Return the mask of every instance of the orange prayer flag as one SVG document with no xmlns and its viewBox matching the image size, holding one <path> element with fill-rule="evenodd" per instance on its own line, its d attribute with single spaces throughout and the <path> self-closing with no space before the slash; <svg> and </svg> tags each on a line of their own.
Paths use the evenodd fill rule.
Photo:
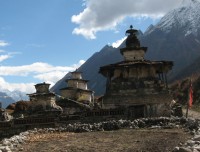
<svg viewBox="0 0 200 152">
<path fill-rule="evenodd" d="M 190 80 L 190 86 L 189 95 L 189 99 L 188 104 L 190 108 L 192 107 L 193 99 L 193 95 L 192 82 Z"/>
</svg>

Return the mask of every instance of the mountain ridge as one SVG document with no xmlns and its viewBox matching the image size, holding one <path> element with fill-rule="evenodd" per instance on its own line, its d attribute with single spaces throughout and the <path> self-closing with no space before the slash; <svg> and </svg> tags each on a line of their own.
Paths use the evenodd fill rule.
<svg viewBox="0 0 200 152">
<path fill-rule="evenodd" d="M 146 59 L 151 60 L 167 60 L 174 61 L 174 66 L 173 70 L 169 74 L 169 79 L 172 80 L 180 72 L 185 68 L 193 63 L 200 55 L 200 28 L 197 23 L 200 25 L 200 7 L 200 2 L 195 0 L 195 3 L 199 4 L 195 6 L 191 5 L 187 6 L 182 6 L 169 12 L 154 26 L 149 27 L 147 31 L 143 34 L 138 35 L 142 45 L 149 48 L 145 56 Z M 108 64 L 114 63 L 123 60 L 123 58 L 120 53 L 120 49 L 124 44 L 123 42 L 119 48 L 114 48 L 106 46 L 100 51 L 94 54 L 81 66 L 78 70 L 83 72 L 83 78 L 90 80 L 88 85 L 90 89 L 95 91 L 97 93 L 94 95 L 100 95 L 104 94 L 105 88 L 105 78 L 98 73 L 99 67 Z M 68 76 L 66 75 L 65 77 L 54 86 L 53 86 L 51 90 L 57 92 L 63 86 L 64 80 Z M 189 24 L 188 20 L 187 11 L 190 16 L 196 12 L 199 12 L 197 15 L 193 16 L 189 19 L 193 24 Z M 188 33 L 188 28 L 192 32 Z M 189 10 L 193 8 L 195 10 Z M 181 19 L 182 21 L 178 21 Z M 192 0 L 189 1 L 193 2 Z M 198 10 L 195 9 L 199 8 Z M 168 25 L 168 27 L 165 26 Z"/>
<path fill-rule="evenodd" d="M 15 102 L 17 102 L 5 93 L 4 92 L 0 92 L 0 102 L 2 103 L 2 107 L 5 108 L 10 104 Z"/>
</svg>

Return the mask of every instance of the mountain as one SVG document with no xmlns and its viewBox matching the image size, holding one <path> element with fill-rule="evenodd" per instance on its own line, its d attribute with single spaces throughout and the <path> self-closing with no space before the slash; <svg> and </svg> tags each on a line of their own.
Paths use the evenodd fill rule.
<svg viewBox="0 0 200 152">
<path fill-rule="evenodd" d="M 145 33 L 147 35 L 155 31 L 155 29 L 158 29 L 164 32 L 165 33 L 170 33 L 171 31 L 181 29 L 182 33 L 186 36 L 192 34 L 196 35 L 199 29 L 198 28 L 200 21 L 200 1 L 198 0 L 183 0 L 183 1 L 179 8 L 173 10 L 166 14 L 160 21 L 156 26 L 150 25 L 150 26 Z"/>
<path fill-rule="evenodd" d="M 11 91 L 4 89 L 1 88 L 0 91 L 0 102 L 2 102 L 2 107 L 5 108 L 10 104 L 15 102 L 17 101 L 26 100 L 24 101 L 28 100 L 28 95 L 27 97 L 26 93 L 20 91 L 14 90 L 16 91 Z"/>
<path fill-rule="evenodd" d="M 199 67 L 200 63 L 200 57 L 196 59 L 193 63 L 186 67 L 177 74 L 173 79 L 174 81 L 177 80 L 184 79 L 190 77 L 196 76 L 200 76 L 200 65 Z"/>
<path fill-rule="evenodd" d="M 27 93 L 16 90 L 15 91 L 3 90 L 3 92 L 4 92 L 10 97 L 14 100 L 17 101 L 25 100 L 25 101 L 29 99 L 29 96 L 28 98 Z"/>
<path fill-rule="evenodd" d="M 119 49 L 114 48 L 111 46 L 106 45 L 106 46 L 102 48 L 99 52 L 96 53 L 87 60 L 78 70 L 82 72 L 83 72 L 82 75 L 84 79 L 86 79 L 90 80 L 88 84 L 89 88 L 90 89 L 95 91 L 95 95 L 100 95 L 104 93 L 105 86 L 106 82 L 106 80 L 102 75 L 98 73 L 99 69 L 99 67 L 107 64 L 114 63 L 120 60 L 124 60 L 123 59 L 119 51 Z M 59 89 L 65 87 L 66 87 L 67 84 L 65 82 L 66 79 L 70 77 L 70 74 L 67 74 L 67 75 L 56 83 L 50 90 L 59 94 Z"/>
<path fill-rule="evenodd" d="M 164 60 L 172 60 L 175 64 L 173 72 L 172 77 L 179 73 L 182 69 L 189 65 L 200 56 L 200 2 L 197 0 L 184 0 L 180 7 L 171 11 L 164 16 L 157 25 L 153 26 L 151 25 L 145 33 L 141 40 L 143 45 L 145 45 L 149 47 L 147 54 L 148 59 Z"/>
<path fill-rule="evenodd" d="M 0 102 L 2 103 L 2 107 L 5 108 L 10 104 L 15 102 L 15 100 L 14 100 L 5 93 L 1 92 L 0 93 Z"/>
<path fill-rule="evenodd" d="M 179 103 L 183 105 L 187 105 L 189 97 L 189 91 L 191 86 L 191 82 L 192 82 L 193 98 L 193 104 L 199 105 L 200 101 L 200 76 L 198 75 L 193 75 L 193 76 L 185 78 L 181 80 L 175 81 L 172 85 L 171 83 L 170 89 L 172 93 L 174 99 Z"/>
<path fill-rule="evenodd" d="M 200 2 L 197 0 L 184 0 L 180 7 L 173 10 L 168 13 L 155 25 L 151 25 L 143 35 L 140 32 L 139 38 L 141 41 L 142 46 L 147 46 L 148 50 L 145 58 L 152 60 L 167 60 L 174 61 L 174 66 L 173 71 L 169 73 L 169 77 L 171 80 L 175 78 L 179 72 L 180 72 L 185 68 L 190 65 L 196 60 L 200 57 Z M 105 87 L 106 79 L 98 73 L 99 67 L 108 64 L 114 63 L 123 60 L 122 56 L 120 54 L 119 48 L 113 48 L 110 46 L 105 46 L 102 50 L 96 53 L 85 62 L 78 70 L 83 72 L 83 78 L 90 80 L 89 85 L 88 85 L 90 89 L 95 91 L 97 93 L 94 95 L 100 95 L 104 93 Z M 59 81 L 53 86 L 51 90 L 59 93 L 59 89 L 66 86 L 65 82 L 66 78 L 70 76 L 68 73 L 64 78 Z"/>
</svg>

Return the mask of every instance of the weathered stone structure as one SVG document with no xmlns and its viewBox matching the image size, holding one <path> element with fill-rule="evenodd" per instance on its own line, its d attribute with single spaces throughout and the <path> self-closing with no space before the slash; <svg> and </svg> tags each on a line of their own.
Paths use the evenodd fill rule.
<svg viewBox="0 0 200 152">
<path fill-rule="evenodd" d="M 90 105 L 93 105 L 94 99 L 94 92 L 90 90 L 87 88 L 87 84 L 88 80 L 86 80 L 82 79 L 82 73 L 77 71 L 71 72 L 72 76 L 71 78 L 66 80 L 67 84 L 67 87 L 65 88 L 60 89 L 61 95 L 62 97 L 71 99 L 79 102 L 82 103 Z"/>
<path fill-rule="evenodd" d="M 7 113 L 5 109 L 1 108 L 0 109 L 0 122 L 3 121 L 10 121 L 12 118 L 12 116 Z"/>
<path fill-rule="evenodd" d="M 58 100 L 57 103 L 58 105 L 62 107 L 63 111 L 63 113 L 61 114 L 66 115 L 80 115 L 80 116 L 86 112 L 87 111 L 89 111 L 93 108 L 90 105 L 79 102 L 74 100 L 66 99 L 60 99 L 62 100 Z"/>
<path fill-rule="evenodd" d="M 35 85 L 36 91 L 36 93 L 30 94 L 28 94 L 30 98 L 29 108 L 33 111 L 62 111 L 62 108 L 60 106 L 56 105 L 56 95 L 53 93 L 49 91 L 49 88 L 50 84 L 48 84 L 44 82 L 44 83 L 37 84 Z"/>
<path fill-rule="evenodd" d="M 101 67 L 99 72 L 107 78 L 107 83 L 105 96 L 103 98 L 103 107 L 101 107 L 105 109 L 116 108 L 123 108 L 127 109 L 127 113 L 129 117 L 136 118 L 142 117 L 165 116 L 170 116 L 170 107 L 169 105 L 172 98 L 169 93 L 168 89 L 167 80 L 167 74 L 172 68 L 174 62 L 168 61 L 153 61 L 145 60 L 144 56 L 147 50 L 147 47 L 141 47 L 140 42 L 137 38 L 136 34 L 138 30 L 132 29 L 132 25 L 129 30 L 125 31 L 128 36 L 126 40 L 126 47 L 121 49 L 121 53 L 124 57 L 124 61 L 117 63 Z"/>
</svg>

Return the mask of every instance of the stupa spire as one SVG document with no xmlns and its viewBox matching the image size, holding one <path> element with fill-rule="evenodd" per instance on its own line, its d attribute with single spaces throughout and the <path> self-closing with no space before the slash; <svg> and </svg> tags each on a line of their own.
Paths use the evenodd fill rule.
<svg viewBox="0 0 200 152">
<path fill-rule="evenodd" d="M 140 43 L 138 39 L 137 38 L 136 33 L 137 35 L 138 30 L 132 28 L 134 27 L 131 25 L 130 26 L 130 30 L 129 28 L 126 32 L 126 36 L 127 34 L 128 36 L 126 40 L 126 47 L 130 47 L 139 48 L 140 47 Z"/>
</svg>

